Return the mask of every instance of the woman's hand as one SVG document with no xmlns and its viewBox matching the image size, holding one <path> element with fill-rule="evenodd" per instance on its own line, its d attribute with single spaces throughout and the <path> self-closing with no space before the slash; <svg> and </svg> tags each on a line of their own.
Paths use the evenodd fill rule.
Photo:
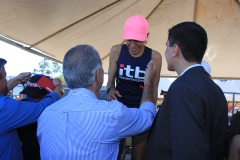
<svg viewBox="0 0 240 160">
<path fill-rule="evenodd" d="M 117 97 L 122 97 L 118 90 L 114 89 L 116 88 L 112 88 L 109 90 L 108 97 L 108 101 L 115 100 L 117 100 Z"/>
</svg>

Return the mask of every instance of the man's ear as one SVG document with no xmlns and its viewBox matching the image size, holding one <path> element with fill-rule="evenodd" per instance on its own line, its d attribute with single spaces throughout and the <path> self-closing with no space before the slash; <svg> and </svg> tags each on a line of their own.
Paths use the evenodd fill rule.
<svg viewBox="0 0 240 160">
<path fill-rule="evenodd" d="M 100 81 L 100 69 L 99 67 L 96 71 L 96 79 L 95 77 L 96 81 Z"/>
<path fill-rule="evenodd" d="M 180 49 L 178 45 L 176 44 L 174 44 L 172 48 L 173 48 L 173 50 L 172 57 L 173 57 L 177 56 L 180 52 Z"/>
</svg>

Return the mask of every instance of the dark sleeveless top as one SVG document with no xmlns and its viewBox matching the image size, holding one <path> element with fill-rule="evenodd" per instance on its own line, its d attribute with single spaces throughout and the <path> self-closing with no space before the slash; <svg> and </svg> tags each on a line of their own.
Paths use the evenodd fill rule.
<svg viewBox="0 0 240 160">
<path fill-rule="evenodd" d="M 116 85 L 116 89 L 119 91 L 122 96 L 123 97 L 118 97 L 118 101 L 122 102 L 125 105 L 130 108 L 136 107 L 137 109 L 140 105 L 143 91 L 143 88 L 140 86 L 144 86 L 144 82 L 145 70 L 147 66 L 147 65 L 151 59 L 152 55 L 152 49 L 149 48 L 145 46 L 144 53 L 139 57 L 133 57 L 129 52 L 128 46 L 127 48 L 126 44 L 122 45 L 121 51 L 119 57 L 117 61 Z"/>
</svg>

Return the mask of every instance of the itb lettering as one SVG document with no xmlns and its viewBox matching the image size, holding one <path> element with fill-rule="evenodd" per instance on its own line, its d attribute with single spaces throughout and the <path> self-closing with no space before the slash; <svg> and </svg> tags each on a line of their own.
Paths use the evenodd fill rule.
<svg viewBox="0 0 240 160">
<path fill-rule="evenodd" d="M 132 78 L 140 79 L 144 79 L 145 74 L 145 70 L 140 70 L 140 67 L 136 66 L 135 68 L 131 68 L 131 65 L 127 65 L 124 69 L 124 65 L 120 65 L 119 74 L 121 76 Z M 142 76 L 139 75 L 141 74 Z"/>
</svg>

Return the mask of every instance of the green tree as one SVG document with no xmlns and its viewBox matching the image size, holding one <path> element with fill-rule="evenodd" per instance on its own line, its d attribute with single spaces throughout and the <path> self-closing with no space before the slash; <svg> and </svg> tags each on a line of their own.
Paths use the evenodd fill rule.
<svg viewBox="0 0 240 160">
<path fill-rule="evenodd" d="M 49 60 L 47 60 L 46 58 L 42 60 L 42 61 L 38 63 L 39 67 L 39 70 L 36 70 L 42 74 L 49 75 L 47 76 L 52 76 L 51 73 L 52 75 L 50 68 Z"/>
<path fill-rule="evenodd" d="M 49 76 L 53 78 L 57 78 L 61 79 L 62 82 L 65 87 L 66 85 L 66 83 L 62 73 L 62 64 L 60 64 L 56 62 L 49 60 L 45 58 L 43 60 L 38 63 L 38 67 L 39 67 L 38 69 L 34 68 L 33 73 L 39 74 L 43 74 Z"/>
<path fill-rule="evenodd" d="M 61 73 L 62 75 L 62 64 L 60 67 L 59 63 L 52 61 L 52 70 L 53 74 Z"/>
</svg>

